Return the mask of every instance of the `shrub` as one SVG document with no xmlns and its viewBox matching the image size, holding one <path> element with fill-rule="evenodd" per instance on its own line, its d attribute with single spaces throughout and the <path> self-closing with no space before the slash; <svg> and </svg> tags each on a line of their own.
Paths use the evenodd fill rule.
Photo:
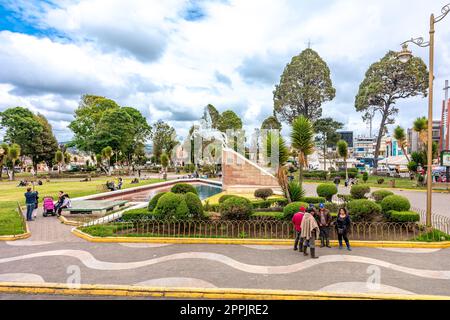
<svg viewBox="0 0 450 320">
<path fill-rule="evenodd" d="M 377 181 L 378 184 L 380 185 L 384 184 L 385 180 L 383 178 L 379 178 Z"/>
<path fill-rule="evenodd" d="M 291 181 L 288 185 L 289 192 L 291 199 L 291 201 L 300 201 L 305 195 L 305 191 L 299 183 L 295 181 Z"/>
<path fill-rule="evenodd" d="M 294 202 L 292 203 L 287 205 L 283 210 L 284 219 L 288 220 L 292 220 L 293 215 L 298 212 L 301 207 L 305 207 L 306 210 L 308 208 L 308 204 L 303 202 Z"/>
<path fill-rule="evenodd" d="M 151 219 L 153 216 L 154 215 L 145 208 L 141 208 L 143 209 L 136 209 L 125 211 L 122 215 L 122 220 L 127 221 L 143 220 L 147 219 Z"/>
<path fill-rule="evenodd" d="M 373 191 L 372 196 L 377 203 L 379 203 L 385 198 L 389 196 L 394 195 L 394 193 L 390 191 L 386 190 L 378 190 L 374 192 Z"/>
<path fill-rule="evenodd" d="M 184 195 L 180 194 L 176 194 L 172 192 L 167 192 L 158 200 L 157 205 L 154 211 L 155 216 L 161 219 L 169 219 L 173 218 L 178 219 L 186 219 L 189 215 L 189 209 L 186 203 Z"/>
<path fill-rule="evenodd" d="M 362 185 L 353 185 L 350 192 L 351 196 L 355 199 L 364 199 L 366 198 L 366 194 L 370 193 L 370 187 L 366 185 L 360 184 Z"/>
<path fill-rule="evenodd" d="M 219 202 L 220 204 L 231 198 L 236 197 L 238 196 L 234 195 L 223 195 L 219 198 Z"/>
<path fill-rule="evenodd" d="M 332 201 L 332 197 L 336 194 L 338 193 L 338 191 L 337 187 L 333 184 L 320 184 L 319 186 L 318 184 L 316 191 L 319 197 L 323 197 L 328 201 Z"/>
<path fill-rule="evenodd" d="M 339 209 L 341 206 L 331 202 L 326 202 L 325 205 L 325 209 L 329 211 L 331 213 L 337 213 Z M 319 204 L 317 204 L 315 205 L 316 209 L 319 209 Z"/>
<path fill-rule="evenodd" d="M 273 195 L 273 190 L 269 188 L 262 188 L 264 189 L 259 189 L 255 190 L 254 194 L 255 198 L 260 198 L 264 200 L 265 200 L 271 196 Z"/>
<path fill-rule="evenodd" d="M 232 197 L 223 202 L 220 206 L 220 213 L 223 219 L 230 220 L 248 220 L 252 213 L 252 207 L 251 203 L 248 199 L 240 197 Z"/>
<path fill-rule="evenodd" d="M 198 195 L 197 189 L 192 185 L 185 183 L 177 183 L 179 184 L 176 184 L 171 188 L 171 192 L 178 194 L 185 194 L 190 192 Z"/>
<path fill-rule="evenodd" d="M 272 220 L 283 220 L 284 218 L 284 216 L 282 212 L 254 212 L 251 217 L 255 219 Z"/>
<path fill-rule="evenodd" d="M 349 201 L 355 200 L 351 195 L 343 194 L 338 194 L 337 197 L 346 203 L 351 202 Z"/>
<path fill-rule="evenodd" d="M 149 202 L 148 207 L 148 211 L 153 211 L 156 207 L 158 200 L 167 192 L 160 192 L 152 197 Z"/>
<path fill-rule="evenodd" d="M 196 219 L 203 219 L 204 217 L 204 212 L 202 203 L 200 199 L 196 194 L 190 192 L 185 195 L 185 199 L 189 212 L 190 217 Z"/>
<path fill-rule="evenodd" d="M 372 201 L 365 199 L 359 199 L 357 200 L 353 200 L 348 203 L 347 208 L 353 220 L 358 221 L 370 221 L 374 218 L 381 213 L 381 209 L 380 205 Z"/>
<path fill-rule="evenodd" d="M 368 180 L 369 176 L 367 172 L 364 172 L 362 178 L 365 184 Z"/>
<path fill-rule="evenodd" d="M 381 206 L 383 210 L 384 213 L 388 213 L 390 211 L 409 211 L 410 207 L 410 203 L 408 199 L 404 197 L 396 195 L 390 195 L 392 196 L 385 197 L 381 202 Z"/>
<path fill-rule="evenodd" d="M 387 213 L 387 217 L 389 221 L 394 222 L 416 222 L 420 221 L 420 216 L 418 213 L 409 211 L 401 211 L 403 212 L 392 210 Z"/>
<path fill-rule="evenodd" d="M 301 202 L 309 203 L 310 204 L 316 204 L 325 203 L 327 200 L 323 197 L 303 197 L 301 200 Z"/>
</svg>

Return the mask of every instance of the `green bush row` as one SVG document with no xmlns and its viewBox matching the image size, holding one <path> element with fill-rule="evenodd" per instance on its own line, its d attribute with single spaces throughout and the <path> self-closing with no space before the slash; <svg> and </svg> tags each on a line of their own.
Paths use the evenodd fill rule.
<svg viewBox="0 0 450 320">
<path fill-rule="evenodd" d="M 388 221 L 393 222 L 419 222 L 420 220 L 420 216 L 418 213 L 409 211 L 397 211 L 391 210 L 393 211 L 390 211 L 385 214 Z"/>
</svg>

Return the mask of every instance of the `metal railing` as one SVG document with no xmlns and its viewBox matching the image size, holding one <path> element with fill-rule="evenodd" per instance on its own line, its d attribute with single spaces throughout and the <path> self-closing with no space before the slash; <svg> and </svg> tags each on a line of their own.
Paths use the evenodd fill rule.
<svg viewBox="0 0 450 320">
<path fill-rule="evenodd" d="M 288 221 L 272 220 L 263 219 L 243 221 L 211 220 L 199 221 L 164 220 L 155 220 L 149 219 L 121 222 L 113 222 L 103 225 L 94 225 L 87 227 L 81 227 L 81 230 L 95 236 L 153 237 L 198 238 L 231 238 L 262 239 L 292 239 L 295 232 L 292 223 Z M 348 234 L 351 239 L 356 240 L 379 241 L 408 241 L 412 240 L 429 241 L 442 241 L 441 237 L 425 227 L 417 223 L 401 223 L 383 222 L 377 223 L 365 222 L 352 223 Z M 336 229 L 331 225 L 330 230 L 330 239 L 334 240 L 338 239 Z"/>
<path fill-rule="evenodd" d="M 431 224 L 432 223 L 433 228 L 438 230 L 447 234 L 450 234 L 450 217 L 444 216 L 438 214 L 432 213 L 431 219 L 432 218 Z M 426 210 L 417 208 L 411 208 L 412 211 L 419 213 L 420 217 L 420 222 L 424 224 L 426 223 Z"/>
</svg>

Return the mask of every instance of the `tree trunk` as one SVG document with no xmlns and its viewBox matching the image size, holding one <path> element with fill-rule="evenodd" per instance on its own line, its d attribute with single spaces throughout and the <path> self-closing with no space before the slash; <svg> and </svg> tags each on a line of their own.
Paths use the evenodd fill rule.
<svg viewBox="0 0 450 320">
<path fill-rule="evenodd" d="M 299 184 L 302 185 L 303 181 L 303 164 L 301 152 L 299 154 Z"/>
<path fill-rule="evenodd" d="M 385 111 L 383 115 L 379 130 L 375 151 L 374 158 L 374 173 L 376 176 L 377 172 L 378 164 L 378 159 L 381 145 L 381 141 L 383 136 L 384 129 L 387 119 L 387 112 Z M 390 108 L 388 107 L 384 109 L 387 110 Z"/>
<path fill-rule="evenodd" d="M 327 147 L 325 143 L 323 151 L 324 167 L 324 171 L 326 171 L 326 151 Z"/>
<path fill-rule="evenodd" d="M 347 159 L 348 158 L 344 157 L 344 163 L 346 178 L 347 181 L 348 179 L 348 172 L 347 163 Z"/>
<path fill-rule="evenodd" d="M 33 163 L 34 175 L 35 176 L 37 176 L 37 173 L 38 163 Z"/>
<path fill-rule="evenodd" d="M 407 154 L 406 149 L 402 146 L 401 148 L 403 153 L 405 156 L 408 162 L 410 162 L 410 159 Z"/>
</svg>

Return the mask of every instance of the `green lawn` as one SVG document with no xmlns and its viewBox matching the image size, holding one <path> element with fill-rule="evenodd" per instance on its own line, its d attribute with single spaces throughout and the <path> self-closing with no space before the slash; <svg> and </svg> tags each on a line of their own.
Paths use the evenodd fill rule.
<svg viewBox="0 0 450 320">
<path fill-rule="evenodd" d="M 26 231 L 24 227 L 22 218 L 18 212 L 18 208 L 17 202 L 13 201 L 0 201 L 0 236 L 7 235 L 15 235 L 24 233 Z"/>
<path fill-rule="evenodd" d="M 100 188 L 109 180 L 112 182 L 113 178 L 103 177 L 87 182 L 80 182 L 79 179 L 65 180 L 53 180 L 50 182 L 43 181 L 43 186 L 36 186 L 35 188 L 39 193 L 41 199 L 45 196 L 52 196 L 55 200 L 60 189 L 68 194 L 72 198 L 80 197 L 103 192 L 106 192 Z M 4 181 L 0 183 L 0 201 L 19 201 L 22 206 L 24 203 L 24 194 L 26 191 L 26 187 L 17 187 L 19 181 L 8 182 Z M 158 179 L 145 180 L 141 180 L 139 184 L 132 184 L 130 183 L 132 179 L 124 179 L 123 188 L 124 189 L 151 184 L 163 181 Z M 114 180 L 117 185 L 117 179 L 114 179 Z"/>
</svg>

